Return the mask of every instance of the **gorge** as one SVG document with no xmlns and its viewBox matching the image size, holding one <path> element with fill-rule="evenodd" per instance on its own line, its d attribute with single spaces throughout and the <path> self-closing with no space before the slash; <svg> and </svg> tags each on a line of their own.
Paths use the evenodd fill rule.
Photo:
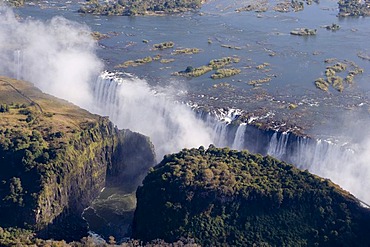
<svg viewBox="0 0 370 247">
<path fill-rule="evenodd" d="M 337 128 L 338 135 L 331 135 L 325 139 L 311 134 L 297 133 L 294 125 L 287 123 L 276 121 L 263 126 L 256 120 L 265 118 L 269 113 L 250 117 L 246 111 L 238 108 L 216 106 L 207 108 L 197 102 L 183 100 L 182 95 L 188 92 L 187 87 L 177 83 L 166 82 L 162 85 L 155 85 L 147 78 L 113 70 L 111 65 L 105 65 L 97 54 L 106 52 L 90 37 L 91 29 L 85 25 L 58 16 L 44 22 L 28 18 L 19 20 L 11 10 L 2 7 L 0 21 L 0 73 L 18 79 L 29 81 L 46 93 L 65 99 L 91 112 L 109 117 L 113 124 L 106 122 L 96 129 L 97 140 L 106 139 L 105 130 L 116 139 L 115 144 L 105 145 L 111 150 L 121 145 L 127 150 L 120 153 L 133 153 L 128 148 L 132 144 L 118 141 L 121 137 L 130 140 L 130 131 L 119 132 L 113 125 L 121 129 L 128 129 L 148 136 L 154 145 L 157 163 L 167 154 L 177 152 L 184 148 L 214 145 L 220 147 L 228 146 L 237 150 L 247 149 L 252 152 L 271 156 L 293 164 L 303 170 L 307 169 L 314 174 L 331 179 L 366 203 L 370 202 L 367 190 L 370 186 L 368 179 L 370 173 L 369 162 L 367 117 L 342 128 L 351 132 L 348 136 Z M 131 158 L 131 164 L 143 163 L 143 160 L 153 160 L 144 165 L 142 169 L 130 171 L 133 177 L 143 177 L 146 168 L 154 164 L 154 154 L 150 152 L 147 144 L 148 157 L 143 157 L 141 152 L 135 153 L 135 157 Z M 100 179 L 89 197 L 77 211 L 78 213 L 94 199 L 104 186 L 104 179 Z M 103 165 L 111 168 L 112 174 L 122 171 L 119 159 Z M 107 176 L 113 185 L 117 185 L 121 179 Z M 114 48 L 106 53 L 114 52 L 116 56 L 125 56 L 117 53 L 123 48 Z M 139 134 L 131 134 L 140 136 L 145 144 L 145 137 Z M 87 135 L 85 142 L 91 142 Z M 104 71 L 105 66 L 112 72 Z M 57 208 L 58 213 L 64 209 Z M 120 175 L 128 177 L 126 173 Z M 344 140 L 340 139 L 343 133 Z M 347 124 L 344 117 L 343 123 Z M 137 181 L 135 186 L 141 183 Z"/>
<path fill-rule="evenodd" d="M 151 143 L 148 138 L 140 134 L 126 130 L 119 130 L 106 118 L 91 114 L 67 102 L 45 94 L 28 83 L 1 77 L 0 82 L 1 91 L 0 96 L 1 101 L 6 110 L 1 112 L 0 137 L 1 185 L 0 190 L 2 201 L 0 205 L 0 224 L 4 227 L 19 227 L 33 230 L 43 237 L 50 238 L 65 239 L 69 241 L 85 236 L 87 228 L 81 217 L 82 213 L 100 193 L 104 187 L 120 187 L 132 192 L 141 183 L 141 179 L 155 162 L 155 154 Z"/>
<path fill-rule="evenodd" d="M 348 143 L 339 144 L 326 140 L 315 139 L 311 137 L 297 135 L 293 131 L 268 128 L 264 129 L 254 125 L 252 121 L 242 122 L 238 119 L 244 117 L 241 111 L 230 109 L 206 112 L 177 103 L 171 103 L 170 99 L 166 99 L 148 87 L 143 80 L 127 77 L 119 77 L 107 72 L 99 76 L 94 93 L 99 105 L 104 108 L 100 112 L 107 114 L 118 126 L 128 128 L 150 136 L 156 148 L 157 156 L 159 160 L 164 154 L 174 152 L 184 147 L 190 147 L 213 144 L 219 147 L 227 146 L 239 150 L 247 149 L 252 152 L 271 156 L 295 165 L 302 169 L 306 169 L 318 175 L 330 178 L 359 197 L 363 201 L 368 202 L 369 196 L 360 188 L 368 183 L 363 180 L 358 180 L 358 170 L 367 170 L 366 137 L 362 148 L 352 146 Z M 144 116 L 150 118 L 149 122 L 145 121 Z M 346 177 L 342 177 L 345 170 Z M 154 122 L 156 127 L 152 128 Z"/>
</svg>

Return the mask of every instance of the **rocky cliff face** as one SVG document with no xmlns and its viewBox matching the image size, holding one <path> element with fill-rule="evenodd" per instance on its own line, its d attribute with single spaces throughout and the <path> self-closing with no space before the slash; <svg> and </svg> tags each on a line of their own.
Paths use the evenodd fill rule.
<svg viewBox="0 0 370 247">
<path fill-rule="evenodd" d="M 112 156 L 113 160 L 108 167 L 107 174 L 107 186 L 112 187 L 118 187 L 127 193 L 133 193 L 141 183 L 149 168 L 153 166 L 156 162 L 155 158 L 154 147 L 147 136 L 128 130 L 122 130 L 117 133 L 118 141 L 115 151 Z"/>
<path fill-rule="evenodd" d="M 106 118 L 91 114 L 69 103 L 44 94 L 27 83 L 0 77 L 0 100 L 1 104 L 0 122 L 0 226 L 14 226 L 36 230 L 42 237 L 64 238 L 68 240 L 77 238 L 86 233 L 81 215 L 84 209 L 96 198 L 107 182 L 107 173 L 111 183 L 121 186 L 131 186 L 131 182 L 137 185 L 138 181 L 131 179 L 130 175 L 143 176 L 148 168 L 154 163 L 154 151 L 149 139 L 137 133 L 126 130 L 119 130 Z M 138 156 L 138 152 L 143 154 Z"/>
<path fill-rule="evenodd" d="M 62 150 L 58 154 L 55 161 L 50 162 L 53 166 L 43 184 L 39 195 L 37 199 L 35 219 L 37 230 L 41 230 L 42 235 L 46 237 L 61 237 L 65 238 L 72 233 L 68 229 L 72 225 L 73 234 L 77 234 L 79 226 L 84 226 L 81 219 L 81 215 L 84 209 L 91 204 L 92 200 L 96 198 L 105 185 L 107 167 L 114 167 L 116 164 L 112 162 L 113 157 L 119 147 L 119 131 L 113 127 L 111 123 L 106 119 L 100 119 L 98 122 L 90 124 L 77 135 L 76 138 L 69 140 L 69 144 Z M 85 232 L 82 227 L 79 231 L 83 234 Z M 61 232 L 65 236 L 59 236 Z"/>
</svg>

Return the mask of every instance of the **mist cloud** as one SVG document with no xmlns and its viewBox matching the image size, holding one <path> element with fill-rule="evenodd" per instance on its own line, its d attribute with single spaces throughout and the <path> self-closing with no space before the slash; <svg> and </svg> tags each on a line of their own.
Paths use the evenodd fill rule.
<svg viewBox="0 0 370 247">
<path fill-rule="evenodd" d="M 343 123 L 342 127 L 339 127 L 331 131 L 336 133 L 336 138 L 340 140 L 341 145 L 332 145 L 331 150 L 329 150 L 319 159 L 315 160 L 309 168 L 309 171 L 320 176 L 331 179 L 335 183 L 339 184 L 343 188 L 349 191 L 361 200 L 362 200 L 370 205 L 370 196 L 369 192 L 370 188 L 370 134 L 369 117 L 362 114 L 353 112 L 342 116 L 339 120 Z"/>
<path fill-rule="evenodd" d="M 0 72 L 1 74 L 29 81 L 33 83 L 43 91 L 70 101 L 84 108 L 89 108 L 92 102 L 92 93 L 89 84 L 96 79 L 103 66 L 101 62 L 95 54 L 96 42 L 91 38 L 89 29 L 86 25 L 82 25 L 68 20 L 62 17 L 55 17 L 44 23 L 40 21 L 28 19 L 26 20 L 18 20 L 12 10 L 5 7 L 0 7 Z"/>
<path fill-rule="evenodd" d="M 105 115 L 109 115 L 115 124 L 122 128 L 129 128 L 149 136 L 155 145 L 159 160 L 164 154 L 178 151 L 185 147 L 197 147 L 201 145 L 205 146 L 218 140 L 221 136 L 215 136 L 215 130 L 197 118 L 193 112 L 184 105 L 176 104 L 162 96 L 155 95 L 146 82 L 137 78 L 124 80 L 119 83 L 106 78 L 102 81 L 102 77 L 97 81 L 99 75 L 103 68 L 103 64 L 96 55 L 96 42 L 90 37 L 90 31 L 88 27 L 65 19 L 61 17 L 55 17 L 46 22 L 29 19 L 19 21 L 11 10 L 0 6 L 0 74 L 30 81 L 42 90 L 55 96 L 68 100 L 85 109 Z M 367 126 L 368 119 L 364 122 L 348 126 L 356 116 L 349 119 L 344 119 L 345 127 L 336 131 L 341 134 L 346 133 L 347 137 L 352 137 L 356 136 L 356 140 L 352 139 L 353 153 L 346 154 L 337 148 L 315 160 L 305 167 L 300 167 L 321 176 L 329 178 L 366 202 L 370 203 L 370 140 L 370 132 Z M 313 149 L 301 150 L 308 155 L 294 154 L 300 157 L 313 156 L 306 153 L 320 151 Z"/>
<path fill-rule="evenodd" d="M 207 146 L 213 142 L 211 137 L 212 129 L 206 126 L 205 123 L 196 117 L 193 111 L 183 104 L 175 103 L 164 95 L 171 95 L 171 89 L 162 89 L 162 94 L 156 94 L 149 86 L 146 81 L 136 78 L 110 78 L 102 75 L 97 82 L 95 99 L 97 99 L 97 104 L 100 108 L 97 111 L 102 114 L 108 114 L 114 123 L 121 128 L 127 128 L 144 134 L 150 137 L 156 148 L 157 157 L 161 159 L 165 154 L 179 151 L 184 148 L 199 147 L 201 144 Z"/>
</svg>

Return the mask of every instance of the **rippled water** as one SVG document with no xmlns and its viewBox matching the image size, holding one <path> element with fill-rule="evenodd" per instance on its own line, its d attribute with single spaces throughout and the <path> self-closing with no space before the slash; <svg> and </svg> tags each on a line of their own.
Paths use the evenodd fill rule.
<svg viewBox="0 0 370 247">
<path fill-rule="evenodd" d="M 151 136 L 154 142 L 162 142 L 152 137 L 162 138 L 166 131 L 172 141 L 179 141 L 178 129 L 186 129 L 180 143 L 171 143 L 158 152 L 165 153 L 178 148 L 204 134 L 197 120 L 188 125 L 181 119 L 189 118 L 179 106 L 173 111 L 166 111 L 175 107 L 165 99 L 153 99 L 152 92 L 172 94 L 175 100 L 185 101 L 193 105 L 204 105 L 217 108 L 237 108 L 263 116 L 270 121 L 278 121 L 300 126 L 307 133 L 324 140 L 310 146 L 308 141 L 301 139 L 297 146 L 299 156 L 290 159 L 294 164 L 306 159 L 311 171 L 322 176 L 329 177 L 367 202 L 369 200 L 366 193 L 368 186 L 369 141 L 365 133 L 369 133 L 370 89 L 370 62 L 359 58 L 357 52 L 370 53 L 370 18 L 355 18 L 337 19 L 337 2 L 328 0 L 309 6 L 305 5 L 305 10 L 301 12 L 280 13 L 272 10 L 263 13 L 247 12 L 235 13 L 236 8 L 248 4 L 248 2 L 217 0 L 208 2 L 199 12 L 170 16 L 117 17 L 82 15 L 77 13 L 78 3 L 72 1 L 70 4 L 47 2 L 40 2 L 15 10 L 21 17 L 47 20 L 56 15 L 61 15 L 69 19 L 88 25 L 92 30 L 107 34 L 111 37 L 99 41 L 98 55 L 105 63 L 106 70 L 114 71 L 116 65 L 127 60 L 142 58 L 159 54 L 166 59 L 175 59 L 173 63 L 163 64 L 157 61 L 140 66 L 117 70 L 134 74 L 143 80 L 129 80 L 137 98 L 123 97 L 123 100 L 135 101 L 126 109 L 122 106 L 119 118 L 107 110 L 102 114 L 109 114 L 115 123 L 131 128 L 150 119 L 149 129 L 139 130 Z M 353 62 L 364 69 L 364 74 L 355 77 L 354 85 L 346 85 L 343 93 L 339 93 L 332 88 L 326 93 L 315 88 L 314 80 L 323 76 L 327 63 L 323 62 L 329 58 L 335 58 L 340 62 Z M 188 66 L 198 67 L 206 64 L 212 59 L 221 58 L 227 56 L 238 56 L 241 62 L 231 65 L 242 70 L 240 75 L 213 81 L 210 77 L 211 72 L 200 77 L 191 79 L 172 76 L 173 72 L 184 70 Z M 288 134 L 273 133 L 266 152 L 280 158 L 285 156 L 288 143 Z M 161 51 L 152 49 L 154 44 L 173 40 L 176 48 L 199 48 L 202 52 L 192 55 L 172 55 L 173 48 Z M 233 141 L 228 145 L 234 148 L 242 148 L 246 125 L 240 125 L 234 132 Z M 299 37 L 288 34 L 292 29 L 305 28 L 317 29 L 317 35 L 312 37 Z M 212 125 L 217 134 L 216 138 L 202 138 L 206 144 L 209 139 L 221 141 L 227 139 L 225 125 Z M 158 112 L 176 118 L 175 125 L 170 121 L 160 125 L 161 119 L 155 122 Z M 262 79 L 271 76 L 271 81 L 258 87 L 247 85 L 250 80 Z M 334 148 L 328 141 L 339 139 L 343 135 L 351 139 L 342 142 L 344 148 Z M 335 32 L 329 31 L 321 26 L 338 23 L 342 28 Z M 258 70 L 255 66 L 268 62 L 267 70 Z M 105 93 L 115 91 L 117 84 L 108 84 L 114 89 L 96 91 Z M 357 150 L 347 159 L 343 159 L 349 149 Z M 124 96 L 131 91 L 126 85 L 120 92 Z M 234 49 L 222 47 L 222 44 L 240 48 Z M 136 120 L 131 122 L 132 126 L 126 126 L 130 118 Z M 292 104 L 298 107 L 292 109 L 288 107 Z M 159 91 L 164 87 L 173 89 Z M 165 126 L 160 131 L 158 126 Z M 271 7 L 277 3 L 270 2 Z"/>
<path fill-rule="evenodd" d="M 55 15 L 62 15 L 69 19 L 88 24 L 93 31 L 110 34 L 110 38 L 101 40 L 98 54 L 105 62 L 107 70 L 115 70 L 114 66 L 127 60 L 142 58 L 159 54 L 166 59 L 175 59 L 173 63 L 163 64 L 157 61 L 142 66 L 119 69 L 146 79 L 149 84 L 164 86 L 171 84 L 180 89 L 182 100 L 218 107 L 230 107 L 243 109 L 258 114 L 273 112 L 274 120 L 290 122 L 304 128 L 307 133 L 322 134 L 324 127 L 330 125 L 330 129 L 339 122 L 340 116 L 359 111 L 359 116 L 367 118 L 369 114 L 370 62 L 357 57 L 358 52 L 370 52 L 368 40 L 370 33 L 370 18 L 351 18 L 341 19 L 337 18 L 337 2 L 328 0 L 323 1 L 319 4 L 305 5 L 305 10 L 300 12 L 279 13 L 271 9 L 277 3 L 271 0 L 269 10 L 263 13 L 247 12 L 236 13 L 235 8 L 247 5 L 249 1 L 225 1 L 217 0 L 208 2 L 199 12 L 170 16 L 146 16 L 142 17 L 102 16 L 81 15 L 77 13 L 78 3 L 74 2 L 67 4 L 48 2 L 40 2 L 16 10 L 20 15 L 40 19 L 49 19 Z M 323 76 L 327 64 L 323 61 L 328 58 L 336 58 L 340 61 L 353 61 L 365 70 L 364 74 L 355 77 L 355 84 L 346 87 L 342 94 L 331 88 L 328 93 L 315 89 L 314 80 Z M 184 70 L 189 65 L 194 67 L 205 65 L 212 59 L 220 58 L 227 56 L 238 56 L 241 62 L 231 65 L 242 70 L 241 74 L 228 78 L 217 80 L 210 79 L 211 73 L 193 79 L 171 76 L 173 72 Z M 152 49 L 152 44 L 173 40 L 176 48 L 196 47 L 202 50 L 199 54 L 189 55 L 171 55 L 172 49 L 160 51 Z M 317 29 L 317 36 L 301 37 L 289 35 L 290 30 L 301 27 Z M 256 88 L 247 84 L 251 80 L 260 79 L 271 76 L 271 81 Z M 321 26 L 338 23 L 342 28 L 335 32 L 329 31 Z M 265 62 L 270 63 L 266 70 L 256 70 L 256 66 Z M 295 110 L 288 110 L 291 103 L 299 105 Z M 239 50 L 226 48 L 220 45 L 236 46 Z M 214 85 L 222 82 L 228 85 L 215 88 Z"/>
</svg>

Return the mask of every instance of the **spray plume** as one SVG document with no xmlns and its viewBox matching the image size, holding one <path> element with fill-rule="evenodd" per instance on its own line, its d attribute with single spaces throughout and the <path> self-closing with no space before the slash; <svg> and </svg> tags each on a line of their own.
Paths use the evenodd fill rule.
<svg viewBox="0 0 370 247">
<path fill-rule="evenodd" d="M 65 19 L 61 17 L 56 17 L 45 23 L 34 20 L 18 20 L 11 10 L 0 6 L 0 74 L 7 75 L 32 82 L 43 91 L 70 101 L 83 108 L 105 115 L 109 115 L 115 124 L 122 128 L 127 128 L 149 135 L 156 147 L 158 158 L 167 153 L 174 152 L 186 147 L 206 146 L 211 143 L 226 145 L 224 139 L 234 139 L 228 146 L 243 148 L 243 138 L 250 138 L 244 133 L 246 126 L 240 126 L 243 130 L 230 132 L 225 124 L 203 121 L 197 118 L 193 112 L 185 106 L 180 104 L 175 104 L 164 97 L 156 95 L 145 81 L 134 78 L 118 81 L 103 74 L 99 76 L 104 66 L 95 54 L 96 44 L 90 36 L 89 27 Z M 343 153 L 339 151 L 325 151 L 323 155 L 315 156 L 322 153 L 321 146 L 317 143 L 313 145 L 298 147 L 299 153 L 291 153 L 291 159 L 296 161 L 296 165 L 303 164 L 302 160 L 308 157 L 310 161 L 300 168 L 308 169 L 312 172 L 324 177 L 328 177 L 366 202 L 370 203 L 370 196 L 367 192 L 370 187 L 370 141 L 364 131 L 363 125 L 350 128 L 352 132 L 358 129 L 363 139 L 358 141 L 353 153 L 343 160 Z M 269 152 L 279 154 L 288 154 L 287 145 L 287 138 L 270 140 Z"/>
<path fill-rule="evenodd" d="M 65 19 L 61 17 L 55 17 L 45 23 L 34 20 L 18 20 L 11 9 L 4 7 L 0 7 L 0 73 L 6 75 L 32 82 L 43 91 L 70 101 L 87 109 L 92 102 L 92 94 L 90 90 L 89 82 L 95 78 L 102 69 L 102 63 L 95 54 L 96 45 L 94 41 L 90 36 L 90 31 L 88 27 Z"/>
</svg>

